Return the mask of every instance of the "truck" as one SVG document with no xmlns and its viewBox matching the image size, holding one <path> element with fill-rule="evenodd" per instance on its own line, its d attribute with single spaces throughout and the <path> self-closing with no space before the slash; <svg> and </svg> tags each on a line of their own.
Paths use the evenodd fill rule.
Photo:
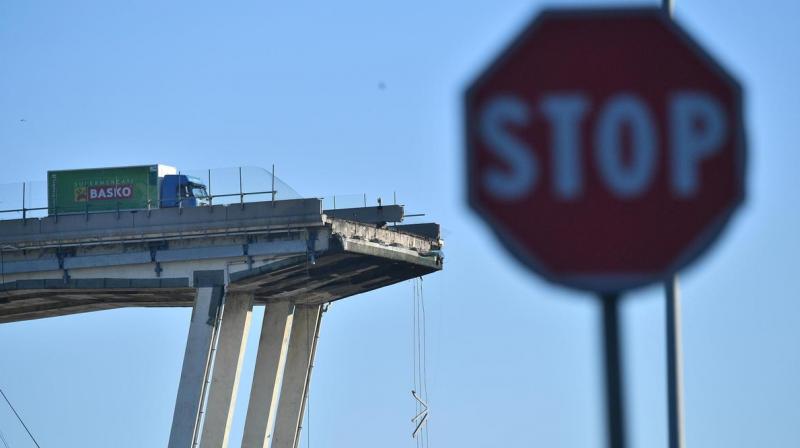
<svg viewBox="0 0 800 448">
<path fill-rule="evenodd" d="M 195 177 L 179 173 L 175 167 L 159 164 L 151 165 L 48 171 L 47 177 L 48 203 L 48 215 L 66 214 L 177 207 L 193 207 L 209 205 L 210 199 L 203 181 Z"/>
</svg>

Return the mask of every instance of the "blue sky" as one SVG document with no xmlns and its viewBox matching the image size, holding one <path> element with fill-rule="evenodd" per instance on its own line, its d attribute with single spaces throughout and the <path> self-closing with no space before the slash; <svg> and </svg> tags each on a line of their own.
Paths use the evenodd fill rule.
<svg viewBox="0 0 800 448">
<path fill-rule="evenodd" d="M 598 306 L 589 296 L 547 284 L 513 262 L 465 204 L 460 110 L 462 89 L 544 3 L 535 1 L 269 2 L 77 2 L 0 2 L 0 183 L 45 179 L 45 170 L 162 162 L 185 168 L 275 165 L 279 176 L 306 197 L 359 192 L 386 198 L 393 190 L 408 209 L 444 226 L 446 270 L 424 279 L 429 336 L 430 441 L 436 447 L 601 447 L 604 434 Z M 687 444 L 702 447 L 792 447 L 800 445 L 800 290 L 796 258 L 800 251 L 796 133 L 800 117 L 800 64 L 794 42 L 800 42 L 800 4 L 794 1 L 676 1 L 676 18 L 744 84 L 749 144 L 748 200 L 714 250 L 682 275 Z M 0 385 L 14 402 L 43 446 L 120 447 L 164 446 L 168 437 L 190 309 L 130 309 L 0 325 Z M 337 447 L 412 447 L 411 283 L 404 283 L 335 303 L 324 317 L 302 445 Z M 653 286 L 629 294 L 624 306 L 624 333 L 631 447 L 666 447 L 663 292 Z M 8 410 L 0 405 L 0 428 L 13 447 L 32 446 Z M 246 397 L 254 358 L 251 339 L 240 396 Z M 231 446 L 238 446 L 244 414 L 239 406 Z M 261 308 L 255 310 L 252 335 L 258 335 Z"/>
</svg>

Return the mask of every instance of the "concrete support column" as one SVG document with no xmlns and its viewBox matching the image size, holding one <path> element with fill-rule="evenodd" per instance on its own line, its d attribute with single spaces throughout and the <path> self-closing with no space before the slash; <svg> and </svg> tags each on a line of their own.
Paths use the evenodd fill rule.
<svg viewBox="0 0 800 448">
<path fill-rule="evenodd" d="M 294 306 L 289 302 L 270 303 L 265 306 L 263 322 L 260 337 L 253 380 L 245 423 L 242 445 L 243 448 L 268 448 L 275 417 L 275 409 L 277 405 L 290 337 L 290 331 L 292 327 Z"/>
<path fill-rule="evenodd" d="M 201 448 L 223 448 L 228 446 L 228 438 L 233 417 L 240 375 L 251 321 L 253 298 L 253 292 L 235 292 L 226 294 L 222 311 L 216 348 L 204 419 L 203 418 L 200 444 Z"/>
<path fill-rule="evenodd" d="M 173 448 L 190 448 L 195 434 L 197 420 L 202 404 L 202 392 L 206 378 L 217 316 L 224 289 L 222 285 L 217 286 L 202 286 L 197 288 L 196 297 L 193 308 L 174 413 L 168 447 Z"/>
<path fill-rule="evenodd" d="M 310 374 L 310 370 L 321 318 L 322 305 L 315 306 L 300 306 L 296 307 L 291 333 L 276 419 L 271 448 L 295 448 L 299 440 L 299 432 Z"/>
</svg>

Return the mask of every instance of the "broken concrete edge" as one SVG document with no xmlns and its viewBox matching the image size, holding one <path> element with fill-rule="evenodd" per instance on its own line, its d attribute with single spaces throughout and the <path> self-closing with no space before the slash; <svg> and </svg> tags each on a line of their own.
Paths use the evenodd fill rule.
<svg viewBox="0 0 800 448">
<path fill-rule="evenodd" d="M 420 253 L 430 252 L 432 250 L 440 250 L 443 246 L 443 240 L 430 238 L 426 236 L 404 231 L 367 224 L 358 222 L 335 218 L 328 218 L 326 222 L 330 227 L 332 234 L 337 234 L 349 239 L 377 242 L 387 246 L 403 247 L 414 250 Z"/>
<path fill-rule="evenodd" d="M 365 241 L 348 239 L 342 238 L 340 242 L 343 252 L 352 253 L 370 256 L 408 263 L 427 267 L 435 271 L 442 270 L 444 258 L 440 251 L 436 250 L 432 250 L 424 253 L 420 253 L 413 250 L 396 247 L 386 247 L 382 244 L 369 241 Z"/>
</svg>

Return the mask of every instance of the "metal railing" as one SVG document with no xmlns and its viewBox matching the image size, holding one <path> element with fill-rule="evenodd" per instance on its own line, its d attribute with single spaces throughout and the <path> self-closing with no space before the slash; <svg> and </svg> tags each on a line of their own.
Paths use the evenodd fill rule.
<svg viewBox="0 0 800 448">
<path fill-rule="evenodd" d="M 161 208 L 167 202 L 176 204 L 168 208 L 185 208 L 188 201 L 195 200 L 199 202 L 198 206 L 209 206 L 225 204 L 245 206 L 249 197 L 267 196 L 269 201 L 274 202 L 279 199 L 296 199 L 301 197 L 297 192 L 275 175 L 275 168 L 273 164 L 271 172 L 260 168 L 250 167 L 240 167 L 194 170 L 182 170 L 177 172 L 206 182 L 206 196 L 177 197 L 173 199 L 148 199 L 145 206 L 141 208 L 124 208 L 118 201 L 115 208 L 104 207 L 95 209 L 88 201 L 84 202 L 83 209 L 77 209 L 73 206 L 66 209 L 47 205 L 47 186 L 44 181 L 24 182 L 12 184 L 0 184 L 0 207 L 6 203 L 16 203 L 16 207 L 0 209 L 0 219 L 25 219 L 52 216 L 57 220 L 60 215 L 84 214 L 88 220 L 89 214 L 103 212 L 116 212 L 118 217 L 122 211 L 144 210 L 149 211 L 156 208 Z M 321 200 L 324 210 L 389 205 L 388 197 L 393 205 L 398 205 L 398 196 L 396 191 L 392 191 L 387 194 L 377 195 L 370 195 L 363 193 L 316 196 Z M 405 218 L 424 216 L 424 212 L 404 214 Z M 222 191 L 215 194 L 214 190 Z"/>
</svg>

